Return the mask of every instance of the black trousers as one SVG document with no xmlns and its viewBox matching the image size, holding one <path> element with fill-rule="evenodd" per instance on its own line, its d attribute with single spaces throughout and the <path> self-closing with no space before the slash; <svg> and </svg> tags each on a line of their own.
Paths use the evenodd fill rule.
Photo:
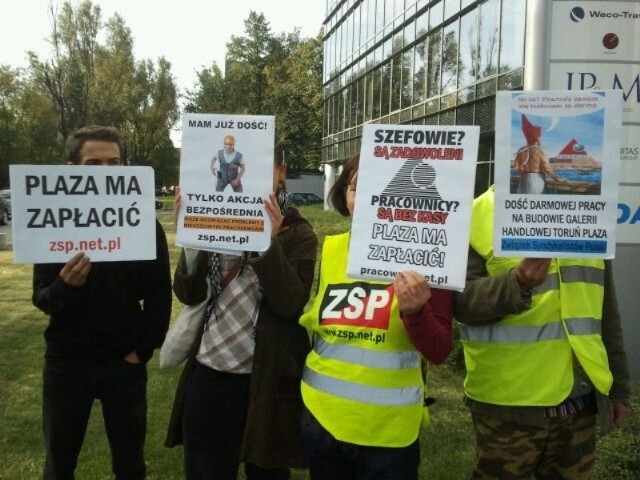
<svg viewBox="0 0 640 480">
<path fill-rule="evenodd" d="M 146 433 L 146 387 L 147 379 L 146 366 L 130 364 L 122 359 L 94 362 L 46 358 L 43 372 L 43 425 L 46 455 L 43 479 L 48 480 L 72 480 L 94 400 L 98 399 L 101 403 L 104 422 L 112 456 L 112 470 L 117 480 L 141 480 L 145 478 L 144 446 Z"/>
<path fill-rule="evenodd" d="M 186 394 L 183 415 L 183 424 L 185 475 L 187 480 L 236 480 L 239 465 L 239 454 L 248 410 L 250 378 L 250 374 L 235 374 L 216 371 L 196 362 Z M 248 480 L 289 480 L 289 469 L 265 469 L 245 462 L 245 473 Z"/>
<path fill-rule="evenodd" d="M 309 460 L 310 480 L 417 480 L 420 457 L 419 439 L 406 447 L 394 448 L 363 446 L 340 441 L 324 428 L 308 410 L 304 408 L 301 421 L 304 446 Z"/>
</svg>

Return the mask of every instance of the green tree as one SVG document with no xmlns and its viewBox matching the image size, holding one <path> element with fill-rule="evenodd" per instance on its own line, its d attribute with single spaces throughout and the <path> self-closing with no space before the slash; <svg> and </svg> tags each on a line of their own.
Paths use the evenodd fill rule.
<svg viewBox="0 0 640 480">
<path fill-rule="evenodd" d="M 322 134 L 322 39 L 320 35 L 318 37 L 296 42 L 290 53 L 283 62 L 267 69 L 270 109 L 276 115 L 278 136 L 283 139 L 289 170 L 298 171 L 308 168 L 316 169 L 320 161 L 320 141 Z"/>
<path fill-rule="evenodd" d="M 227 45 L 225 76 L 215 62 L 211 67 L 202 69 L 198 74 L 198 79 L 193 89 L 187 92 L 187 111 L 206 113 L 263 114 L 276 116 L 276 136 L 284 141 L 287 160 L 291 171 L 299 171 L 305 168 L 316 168 L 320 160 L 320 143 L 322 132 L 322 38 L 302 39 L 297 29 L 290 33 L 272 34 L 269 24 L 263 15 L 251 11 L 245 23 L 245 35 L 234 36 Z"/>
<path fill-rule="evenodd" d="M 57 160 L 62 154 L 61 142 L 56 129 L 56 117 L 50 102 L 26 75 L 23 71 L 6 66 L 0 66 L 0 187 L 4 188 L 9 185 L 9 165 L 13 163 L 47 163 Z"/>
<path fill-rule="evenodd" d="M 139 165 L 152 165 L 155 158 L 165 158 L 154 154 L 157 149 L 165 149 L 170 130 L 178 119 L 177 89 L 171 70 L 171 63 L 161 56 L 156 62 L 147 59 L 137 60 L 133 53 L 133 35 L 121 16 L 117 13 L 104 24 L 101 20 L 101 10 L 88 0 L 74 6 L 71 2 L 64 2 L 59 11 L 51 10 L 53 29 L 50 37 L 53 53 L 52 59 L 42 60 L 31 53 L 31 70 L 35 83 L 49 98 L 57 117 L 58 129 L 63 140 L 74 130 L 88 124 L 103 124 L 115 126 L 123 132 L 125 143 L 124 157 L 129 163 Z M 98 42 L 98 37 L 106 39 L 103 43 Z"/>
<path fill-rule="evenodd" d="M 100 27 L 100 8 L 85 0 L 75 8 L 68 1 L 63 4 L 60 11 L 56 12 L 52 5 L 51 10 L 53 30 L 49 39 L 53 50 L 53 57 L 49 60 L 42 61 L 34 54 L 30 53 L 31 65 L 35 77 L 52 99 L 58 119 L 58 127 L 64 139 L 74 130 L 88 123 L 91 110 L 90 103 L 95 70 L 94 65 L 97 37 Z"/>
</svg>

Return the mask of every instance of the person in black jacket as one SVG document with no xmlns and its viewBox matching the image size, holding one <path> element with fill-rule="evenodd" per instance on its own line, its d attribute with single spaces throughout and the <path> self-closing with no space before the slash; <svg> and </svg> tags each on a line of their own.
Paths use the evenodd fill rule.
<svg viewBox="0 0 640 480">
<path fill-rule="evenodd" d="M 165 233 L 156 220 L 156 259 L 143 261 L 93 262 L 81 251 L 65 264 L 35 264 L 33 279 L 33 304 L 49 315 L 49 324 L 45 331 L 46 349 L 43 376 L 43 421 L 46 456 L 43 479 L 72 479 L 94 399 L 100 399 L 107 434 L 111 450 L 113 471 L 117 480 L 136 480 L 145 478 L 144 445 L 146 433 L 146 364 L 156 348 L 162 344 L 170 319 L 172 298 L 168 249 Z M 85 165 L 121 165 L 122 139 L 120 131 L 110 127 L 89 126 L 78 130 L 69 137 L 66 145 L 70 164 Z"/>
</svg>

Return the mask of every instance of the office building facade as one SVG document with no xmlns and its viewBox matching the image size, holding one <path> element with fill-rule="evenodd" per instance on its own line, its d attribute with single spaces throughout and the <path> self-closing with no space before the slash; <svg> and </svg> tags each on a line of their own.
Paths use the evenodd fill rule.
<svg viewBox="0 0 640 480">
<path fill-rule="evenodd" d="M 438 125 L 480 125 L 481 135 L 475 193 L 483 192 L 492 180 L 495 98 L 496 91 L 522 89 L 524 80 L 524 63 L 526 0 L 327 0 L 326 9 L 324 48 L 324 110 L 322 159 L 331 174 L 335 171 L 333 167 L 359 151 L 363 123 Z"/>
</svg>

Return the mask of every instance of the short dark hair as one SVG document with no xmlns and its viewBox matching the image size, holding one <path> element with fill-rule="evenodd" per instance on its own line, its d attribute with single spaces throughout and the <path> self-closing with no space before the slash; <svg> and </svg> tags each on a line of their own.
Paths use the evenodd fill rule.
<svg viewBox="0 0 640 480">
<path fill-rule="evenodd" d="M 115 143 L 118 145 L 121 157 L 123 153 L 123 137 L 119 130 L 114 127 L 93 125 L 89 125 L 81 128 L 70 134 L 65 143 L 65 149 L 68 161 L 73 164 L 80 164 L 80 152 L 83 146 L 86 141 L 101 141 Z"/>
<path fill-rule="evenodd" d="M 359 167 L 359 161 L 360 155 L 356 154 L 344 163 L 341 173 L 336 182 L 332 187 L 329 193 L 330 202 L 339 213 L 344 216 L 349 216 L 350 214 L 346 202 L 346 192 L 349 185 L 354 176 L 357 172 Z"/>
</svg>

